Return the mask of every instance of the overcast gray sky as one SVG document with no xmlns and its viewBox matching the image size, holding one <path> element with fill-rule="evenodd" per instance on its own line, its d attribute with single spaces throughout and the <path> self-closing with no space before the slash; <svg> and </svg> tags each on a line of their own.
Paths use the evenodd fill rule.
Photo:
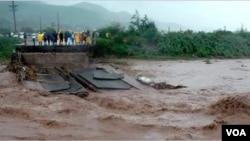
<svg viewBox="0 0 250 141">
<path fill-rule="evenodd" d="M 162 22 L 169 22 L 181 24 L 194 30 L 213 30 L 225 27 L 229 30 L 235 31 L 236 29 L 240 28 L 242 24 L 247 28 L 250 28 L 250 1 L 196 1 L 191 1 L 185 0 L 181 1 L 159 0 L 43 0 L 50 4 L 65 5 L 75 4 L 83 1 L 98 4 L 106 8 L 111 11 L 117 12 L 122 11 L 126 11 L 132 14 L 136 11 L 134 10 L 137 9 L 141 15 L 147 14 L 149 17 Z"/>
</svg>

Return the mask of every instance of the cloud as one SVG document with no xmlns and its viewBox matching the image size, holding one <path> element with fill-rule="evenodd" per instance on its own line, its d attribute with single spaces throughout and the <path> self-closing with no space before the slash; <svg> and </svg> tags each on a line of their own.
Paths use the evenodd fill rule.
<svg viewBox="0 0 250 141">
<path fill-rule="evenodd" d="M 73 5 L 84 1 L 82 0 L 40 0 L 43 1 L 48 4 L 59 5 Z"/>
</svg>

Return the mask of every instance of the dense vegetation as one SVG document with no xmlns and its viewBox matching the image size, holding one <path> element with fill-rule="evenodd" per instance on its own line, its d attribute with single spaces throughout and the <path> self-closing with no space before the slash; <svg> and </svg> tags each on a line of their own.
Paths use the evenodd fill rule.
<svg viewBox="0 0 250 141">
<path fill-rule="evenodd" d="M 147 15 L 141 18 L 137 10 L 136 13 L 131 17 L 130 26 L 126 29 L 118 23 L 113 23 L 109 26 L 102 28 L 98 30 L 100 34 L 96 41 L 96 46 L 94 49 L 94 57 L 103 57 L 112 56 L 119 57 L 142 58 L 146 59 L 155 58 L 165 58 L 178 57 L 176 58 L 184 57 L 195 58 L 199 57 L 210 58 L 214 57 L 219 58 L 229 58 L 250 57 L 250 32 L 247 32 L 242 26 L 240 30 L 234 32 L 223 30 L 219 30 L 212 32 L 207 33 L 205 32 L 193 32 L 192 30 L 171 32 L 159 32 L 156 27 L 154 22 L 148 19 Z M 19 41 L 17 39 L 1 37 L 0 40 L 0 58 L 9 58 L 13 49 L 13 45 Z M 52 28 L 47 28 L 42 31 L 50 32 Z M 25 30 L 33 30 L 27 27 Z M 107 32 L 109 36 L 107 38 Z"/>
<path fill-rule="evenodd" d="M 14 44 L 20 43 L 18 42 L 20 41 L 16 38 L 2 37 L 0 37 L 0 60 L 5 59 L 9 59 L 14 48 Z"/>
<path fill-rule="evenodd" d="M 186 56 L 187 57 L 216 57 L 225 58 L 246 57 L 250 56 L 250 32 L 248 32 L 242 28 L 236 32 L 232 32 L 224 30 L 219 30 L 212 32 L 208 33 L 202 32 L 193 32 L 192 30 L 173 32 L 159 32 L 156 27 L 154 23 L 148 19 L 146 15 L 142 18 L 140 16 L 137 10 L 131 19 L 130 26 L 128 29 L 125 29 L 118 24 L 119 23 L 114 23 L 109 26 L 105 28 L 100 29 L 100 35 L 97 41 L 97 47 L 95 51 L 95 56 L 101 56 L 114 55 L 120 57 L 134 57 L 151 58 L 171 56 L 178 57 Z M 105 37 L 105 33 L 109 32 L 111 36 L 109 38 Z"/>
</svg>

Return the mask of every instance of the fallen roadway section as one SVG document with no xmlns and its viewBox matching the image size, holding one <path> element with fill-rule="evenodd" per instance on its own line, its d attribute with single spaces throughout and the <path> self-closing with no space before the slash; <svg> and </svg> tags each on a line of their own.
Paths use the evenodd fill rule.
<svg viewBox="0 0 250 141">
<path fill-rule="evenodd" d="M 44 89 L 45 89 L 50 92 L 56 92 L 58 91 L 70 89 L 69 83 L 62 78 L 59 74 L 37 74 L 38 80 L 38 81 Z"/>
<path fill-rule="evenodd" d="M 40 89 L 56 94 L 67 93 L 76 95 L 82 97 L 88 96 L 88 92 L 87 89 L 92 90 L 98 92 L 100 88 L 101 89 L 109 89 L 124 90 L 128 90 L 132 88 L 133 86 L 122 79 L 124 79 L 123 74 L 112 73 L 108 72 L 103 69 L 91 68 L 77 70 L 73 70 L 73 71 L 69 69 L 66 71 L 63 69 L 57 68 L 53 69 L 49 68 L 49 71 L 44 71 L 47 70 L 43 68 L 42 71 L 48 72 L 50 71 L 54 73 L 38 73 L 34 74 L 36 78 L 36 81 L 29 80 L 27 79 L 22 80 L 23 83 L 27 88 L 32 89 Z M 95 76 L 99 76 L 96 79 Z"/>
<path fill-rule="evenodd" d="M 50 92 L 54 94 L 71 94 L 76 95 L 80 97 L 84 97 L 89 95 L 88 90 L 98 92 L 105 89 L 114 90 L 128 90 L 132 88 L 138 89 L 138 90 L 146 88 L 146 85 L 145 85 L 133 77 L 130 76 L 121 70 L 112 66 L 108 65 L 101 66 L 95 67 L 89 67 L 89 53 L 91 46 L 85 45 L 63 46 L 27 46 L 17 45 L 11 57 L 11 63 L 7 66 L 7 70 L 11 71 L 17 74 L 17 79 L 22 82 L 24 86 L 30 89 L 40 90 L 44 90 Z M 184 86 L 175 86 L 169 85 L 165 83 L 153 83 L 149 85 L 156 89 L 161 89 L 170 88 L 172 89 L 181 88 Z"/>
<path fill-rule="evenodd" d="M 17 74 L 18 80 L 22 82 L 24 86 L 30 89 L 43 90 L 56 94 L 66 93 L 71 94 L 77 95 L 81 97 L 88 96 L 88 90 L 98 92 L 102 89 L 124 90 L 128 90 L 133 87 L 138 89 L 138 87 L 133 85 L 134 82 L 130 84 L 128 80 L 128 76 L 124 73 L 117 73 L 109 69 L 103 68 L 89 68 L 89 60 L 90 48 L 94 46 L 85 45 L 61 46 L 32 46 L 16 45 L 15 51 L 13 53 L 11 59 L 11 64 L 8 66 L 9 70 Z M 130 79 L 132 80 L 132 76 Z"/>
<path fill-rule="evenodd" d="M 100 89 L 130 89 L 132 87 L 131 85 L 127 83 L 122 80 L 122 77 L 118 77 L 117 78 L 118 74 L 112 74 L 103 70 L 103 69 L 90 68 L 88 69 L 83 70 L 85 71 L 79 72 L 76 74 L 86 80 L 97 88 Z M 93 74 L 98 74 L 99 76 L 99 78 L 95 78 L 95 75 Z M 102 77 L 101 78 L 101 73 L 104 76 Z M 114 79 L 115 78 L 117 79 Z"/>
</svg>

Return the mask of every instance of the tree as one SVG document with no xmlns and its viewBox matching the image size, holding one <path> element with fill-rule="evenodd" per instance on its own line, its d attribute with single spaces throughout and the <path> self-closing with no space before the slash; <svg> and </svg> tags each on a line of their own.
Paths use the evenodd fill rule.
<svg viewBox="0 0 250 141">
<path fill-rule="evenodd" d="M 149 43 L 156 43 L 160 35 L 158 32 L 158 29 L 156 27 L 154 22 L 149 20 L 146 14 L 143 19 L 140 19 L 140 16 L 137 10 L 136 10 L 135 14 L 131 17 L 131 19 L 129 31 L 133 35 L 138 36 L 142 38 L 146 39 L 148 42 Z M 134 33 L 136 34 L 133 34 Z"/>
<path fill-rule="evenodd" d="M 132 31 L 136 31 L 140 29 L 140 16 L 138 11 L 136 9 L 135 13 L 131 18 L 129 29 Z"/>
<path fill-rule="evenodd" d="M 154 22 L 153 21 L 149 21 L 143 28 L 144 28 L 144 30 L 142 34 L 143 37 L 147 39 L 150 43 L 156 43 L 160 36 L 160 33 L 158 33 L 158 29 L 156 27 Z"/>
<path fill-rule="evenodd" d="M 139 20 L 141 21 L 140 30 L 142 32 L 144 32 L 146 29 L 149 23 L 149 21 L 147 17 L 147 15 L 145 15 L 143 19 Z"/>
</svg>

